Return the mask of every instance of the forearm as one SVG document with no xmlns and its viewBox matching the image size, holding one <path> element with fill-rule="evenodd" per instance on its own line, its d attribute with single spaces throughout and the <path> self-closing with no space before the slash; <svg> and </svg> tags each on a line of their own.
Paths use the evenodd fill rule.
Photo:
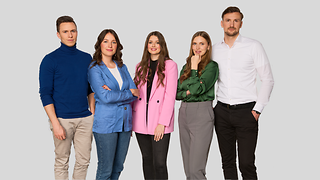
<svg viewBox="0 0 320 180">
<path fill-rule="evenodd" d="M 176 96 L 176 100 L 183 100 L 186 96 L 186 91 L 178 91 Z"/>
<path fill-rule="evenodd" d="M 48 117 L 50 120 L 53 126 L 60 125 L 60 124 L 56 115 L 55 111 L 54 104 L 51 104 L 44 106 L 44 108 L 48 116 Z"/>
<path fill-rule="evenodd" d="M 92 114 L 95 114 L 95 104 L 94 93 L 92 93 L 88 95 L 88 100 L 89 108 Z"/>
<path fill-rule="evenodd" d="M 271 69 L 270 64 L 267 64 L 263 66 L 256 69 L 260 77 L 261 83 L 261 85 L 257 100 L 254 110 L 256 110 L 260 112 L 262 112 L 264 108 L 267 104 L 269 101 L 274 84 L 274 81 Z"/>
<path fill-rule="evenodd" d="M 120 106 L 125 104 L 129 104 L 138 98 L 135 96 L 133 96 L 133 97 L 127 100 L 119 102 L 118 104 L 117 102 L 118 106 Z"/>
<path fill-rule="evenodd" d="M 48 104 L 50 105 L 46 105 L 44 108 L 51 122 L 52 126 L 52 130 L 55 137 L 60 140 L 64 140 L 66 137 L 66 133 L 64 129 L 61 125 L 56 115 L 54 105 L 52 104 Z"/>
<path fill-rule="evenodd" d="M 197 71 L 192 70 L 191 73 L 190 79 L 188 79 L 189 83 L 188 84 L 188 90 L 189 90 L 191 95 L 196 96 L 201 96 L 201 95 L 206 93 L 207 91 L 213 87 L 218 77 L 219 71 L 218 72 L 218 67 L 213 64 L 208 64 L 205 70 L 201 76 L 199 77 Z"/>
</svg>

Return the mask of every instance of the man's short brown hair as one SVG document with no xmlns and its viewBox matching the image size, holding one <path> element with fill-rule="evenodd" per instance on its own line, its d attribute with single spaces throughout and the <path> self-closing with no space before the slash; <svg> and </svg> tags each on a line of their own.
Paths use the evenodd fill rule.
<svg viewBox="0 0 320 180">
<path fill-rule="evenodd" d="M 76 24 L 72 17 L 68 16 L 62 16 L 60 17 L 56 20 L 56 24 L 57 32 L 59 32 L 60 25 L 61 23 L 70 22 L 74 23 L 76 27 Z"/>
<path fill-rule="evenodd" d="M 222 16 L 222 20 L 225 14 L 237 12 L 240 13 L 241 17 L 241 21 L 244 17 L 244 15 L 243 15 L 238 7 L 233 7 L 231 6 L 229 7 L 223 11 Z"/>
</svg>

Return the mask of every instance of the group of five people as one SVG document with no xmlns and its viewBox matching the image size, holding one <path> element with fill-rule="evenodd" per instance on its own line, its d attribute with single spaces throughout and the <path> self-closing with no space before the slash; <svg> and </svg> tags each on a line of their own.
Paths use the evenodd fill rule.
<svg viewBox="0 0 320 180">
<path fill-rule="evenodd" d="M 122 59 L 122 51 L 123 47 L 116 32 L 111 29 L 105 29 L 98 36 L 93 57 L 87 53 L 81 51 L 76 48 L 77 28 L 73 19 L 68 16 L 63 16 L 57 19 L 57 35 L 61 42 L 61 47 L 45 56 L 40 65 L 40 96 L 46 112 L 49 118 L 55 146 L 55 179 L 68 179 L 68 163 L 72 143 L 74 144 L 76 159 L 73 175 L 73 179 L 85 179 L 90 159 L 92 136 L 95 140 L 98 159 L 96 179 L 119 179 L 127 153 L 131 135 L 131 131 L 134 131 L 141 151 L 143 164 L 143 172 L 145 180 L 158 179 L 168 179 L 167 159 L 170 137 L 174 127 L 174 112 L 175 100 L 181 100 L 178 118 L 181 151 L 186 179 L 206 179 L 206 165 L 214 128 L 216 132 L 222 159 L 223 170 L 225 179 L 238 179 L 236 164 L 236 150 L 238 148 L 239 166 L 243 179 L 257 179 L 255 163 L 255 153 L 258 131 L 258 117 L 269 100 L 274 83 L 269 61 L 262 46 L 258 41 L 241 36 L 239 32 L 242 25 L 243 15 L 237 7 L 228 7 L 222 14 L 221 26 L 224 30 L 224 40 L 212 46 L 210 36 L 204 31 L 196 32 L 191 39 L 190 52 L 178 78 L 177 64 L 170 58 L 164 36 L 158 31 L 150 32 L 146 39 L 141 61 L 137 64 L 134 78 L 132 79 Z M 258 72 L 262 83 L 259 95 L 256 90 L 256 76 Z M 212 103 L 216 96 L 218 104 L 212 109 Z M 215 86 L 216 80 L 218 86 L 217 93 L 215 96 Z"/>
</svg>

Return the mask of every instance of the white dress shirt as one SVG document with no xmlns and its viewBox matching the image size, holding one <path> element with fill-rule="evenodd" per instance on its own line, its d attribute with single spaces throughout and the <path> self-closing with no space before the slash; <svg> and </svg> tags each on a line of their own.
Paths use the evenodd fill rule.
<svg viewBox="0 0 320 180">
<path fill-rule="evenodd" d="M 256 101 L 256 106 L 252 109 L 257 111 L 262 112 L 268 101 L 273 88 L 274 82 L 272 73 L 268 58 L 261 43 L 253 39 L 244 37 L 239 34 L 239 35 L 231 48 L 223 41 L 213 45 L 212 59 L 218 63 L 219 67 L 219 77 L 217 83 L 218 87 L 217 92 L 217 100 L 227 104 L 233 105 L 246 103 Z M 262 83 L 261 85 L 259 95 L 257 91 L 256 80 L 257 72 Z"/>
</svg>

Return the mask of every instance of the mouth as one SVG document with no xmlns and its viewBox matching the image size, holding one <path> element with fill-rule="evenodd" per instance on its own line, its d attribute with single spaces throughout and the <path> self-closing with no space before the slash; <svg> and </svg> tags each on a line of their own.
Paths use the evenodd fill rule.
<svg viewBox="0 0 320 180">
<path fill-rule="evenodd" d="M 112 49 L 106 49 L 107 51 L 112 52 L 114 50 Z"/>
<path fill-rule="evenodd" d="M 151 51 L 157 51 L 157 49 L 155 48 L 151 48 Z"/>
<path fill-rule="evenodd" d="M 200 54 L 202 52 L 200 51 L 195 51 L 196 54 Z"/>
<path fill-rule="evenodd" d="M 234 31 L 235 31 L 235 28 L 230 28 L 227 30 Z"/>
</svg>

